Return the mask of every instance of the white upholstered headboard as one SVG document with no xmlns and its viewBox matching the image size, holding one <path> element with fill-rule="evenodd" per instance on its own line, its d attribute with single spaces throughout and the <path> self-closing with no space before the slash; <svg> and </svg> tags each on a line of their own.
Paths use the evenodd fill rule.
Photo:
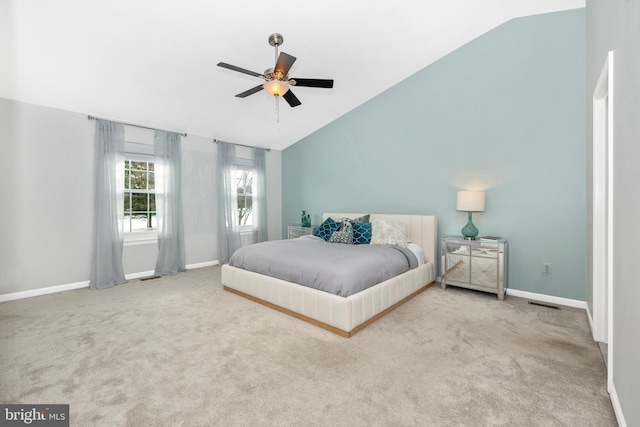
<svg viewBox="0 0 640 427">
<path fill-rule="evenodd" d="M 405 223 L 407 226 L 409 239 L 422 247 L 425 253 L 426 261 L 430 261 L 436 264 L 437 230 L 437 216 L 423 215 L 380 214 L 370 214 L 370 221 L 377 220 L 390 220 Z M 367 214 L 365 213 L 323 213 L 323 222 L 326 218 L 330 217 L 339 222 L 343 218 L 356 218 Z"/>
</svg>

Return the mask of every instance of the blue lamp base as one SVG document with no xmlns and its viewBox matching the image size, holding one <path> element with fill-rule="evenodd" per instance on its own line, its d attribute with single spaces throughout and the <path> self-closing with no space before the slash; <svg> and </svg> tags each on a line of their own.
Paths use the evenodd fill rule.
<svg viewBox="0 0 640 427">
<path fill-rule="evenodd" d="M 479 231 L 474 225 L 472 222 L 472 212 L 468 212 L 468 220 L 467 224 L 463 227 L 461 231 L 463 236 L 465 240 L 476 240 L 476 236 L 478 235 Z"/>
</svg>

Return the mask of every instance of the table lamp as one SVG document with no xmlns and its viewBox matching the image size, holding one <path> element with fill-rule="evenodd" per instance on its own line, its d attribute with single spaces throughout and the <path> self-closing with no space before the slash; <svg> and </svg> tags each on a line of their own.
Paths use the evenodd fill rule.
<svg viewBox="0 0 640 427">
<path fill-rule="evenodd" d="M 481 212 L 485 210 L 485 191 L 457 191 L 457 205 L 456 209 L 459 211 L 464 211 L 468 213 L 468 223 L 461 229 L 462 234 L 466 240 L 475 240 L 479 232 L 472 222 L 472 212 Z"/>
</svg>

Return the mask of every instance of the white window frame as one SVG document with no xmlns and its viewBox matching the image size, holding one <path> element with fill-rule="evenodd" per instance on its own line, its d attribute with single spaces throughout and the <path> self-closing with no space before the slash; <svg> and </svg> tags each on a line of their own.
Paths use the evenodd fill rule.
<svg viewBox="0 0 640 427">
<path fill-rule="evenodd" d="M 146 144 L 125 142 L 126 151 L 123 157 L 123 162 L 127 160 L 131 161 L 154 162 L 154 168 L 155 182 L 157 182 L 157 165 L 155 165 L 155 157 L 152 155 L 154 146 Z M 124 246 L 129 246 L 149 244 L 157 244 L 158 238 L 158 229 L 153 229 L 145 231 L 139 231 L 129 232 L 124 230 L 124 219 L 122 221 Z M 125 184 L 123 175 L 122 187 L 123 185 L 123 193 L 131 190 L 124 189 Z M 133 149 L 137 152 L 131 152 L 131 147 L 136 147 Z M 157 212 L 157 204 L 156 206 L 156 214 Z M 123 164 L 123 171 L 124 169 L 124 162 Z"/>
<path fill-rule="evenodd" d="M 235 172 L 242 171 L 248 171 L 255 175 L 255 167 L 242 164 L 236 164 L 233 169 L 234 174 L 233 179 L 236 180 Z M 249 224 L 245 225 L 239 225 L 240 233 L 243 234 L 248 234 L 253 233 L 254 228 L 253 224 Z M 252 180 L 252 191 L 251 195 L 252 199 L 252 208 L 254 203 L 253 197 L 255 193 L 256 188 L 255 187 L 255 182 L 256 181 Z M 238 193 L 236 191 L 236 198 L 238 197 Z M 253 216 L 253 208 L 251 214 Z"/>
</svg>

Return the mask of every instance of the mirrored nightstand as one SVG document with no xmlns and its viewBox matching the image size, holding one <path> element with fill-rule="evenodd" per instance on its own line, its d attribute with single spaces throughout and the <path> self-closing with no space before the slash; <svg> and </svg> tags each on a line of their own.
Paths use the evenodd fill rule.
<svg viewBox="0 0 640 427">
<path fill-rule="evenodd" d="M 299 237 L 309 235 L 313 235 L 318 226 L 305 227 L 297 225 L 289 225 L 288 228 L 288 239 L 298 238 Z"/>
<path fill-rule="evenodd" d="M 507 269 L 508 241 L 501 239 L 493 240 L 487 239 L 469 240 L 456 236 L 448 236 L 441 239 L 441 246 L 443 262 L 443 271 L 441 281 L 441 285 L 444 290 L 449 285 L 489 292 L 497 294 L 499 301 L 504 299 L 507 277 Z"/>
</svg>

